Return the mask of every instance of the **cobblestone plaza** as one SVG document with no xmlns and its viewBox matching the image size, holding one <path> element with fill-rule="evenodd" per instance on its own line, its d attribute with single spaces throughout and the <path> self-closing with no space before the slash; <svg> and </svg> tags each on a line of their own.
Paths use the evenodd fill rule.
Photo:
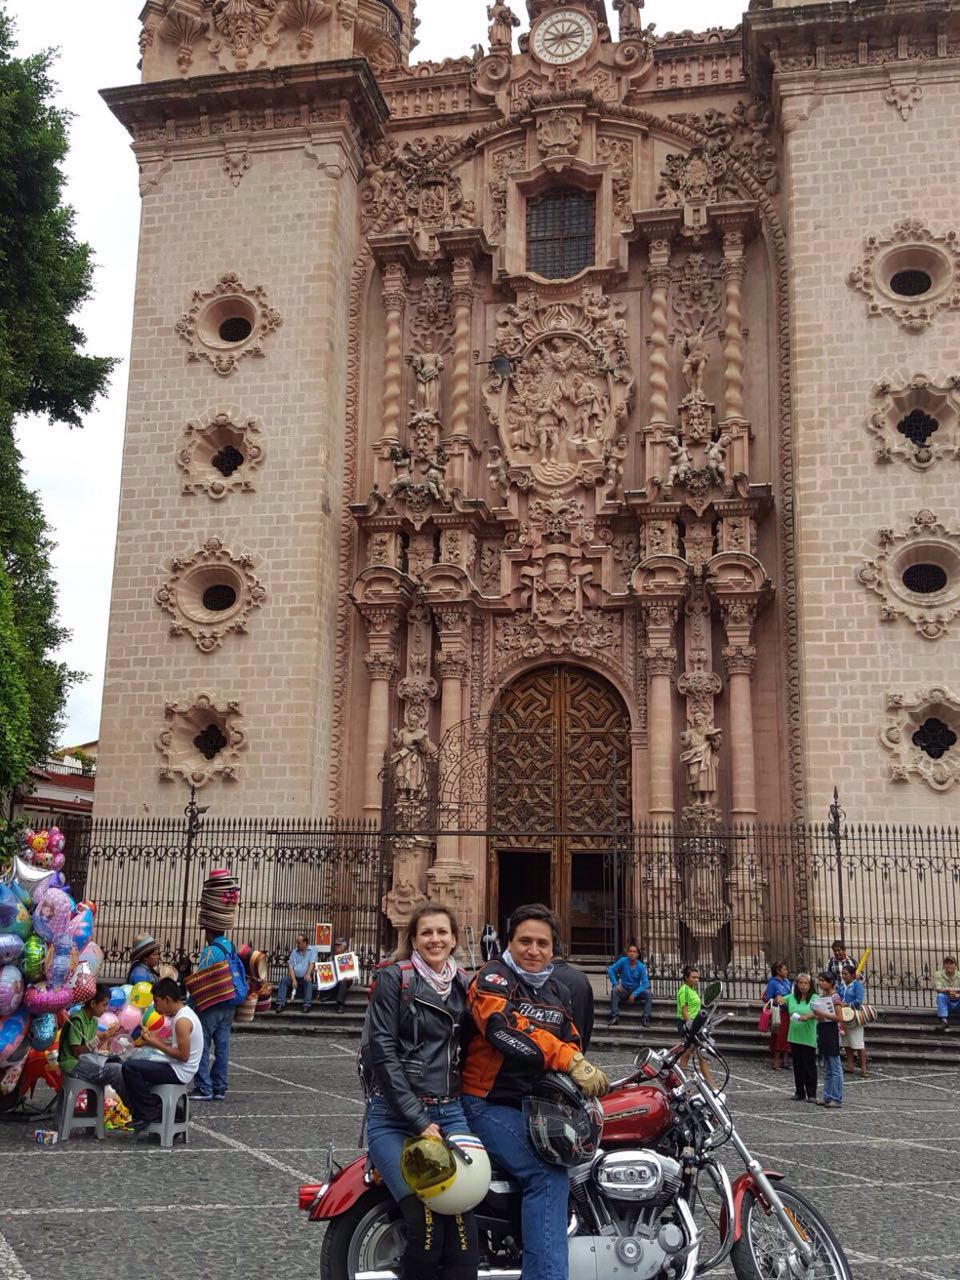
<svg viewBox="0 0 960 1280">
<path fill-rule="evenodd" d="M 5 1202 L 0 1212 L 0 1280 L 89 1280 L 150 1275 L 155 1280 L 269 1280 L 314 1280 L 318 1273 L 322 1228 L 310 1226 L 295 1205 L 298 1184 L 319 1177 L 331 1138 L 342 1161 L 355 1156 L 362 1110 L 354 1063 L 356 1041 L 244 1035 L 234 1037 L 230 1089 L 225 1103 L 195 1107 L 190 1145 L 166 1153 L 115 1134 L 99 1145 L 85 1135 L 53 1148 L 38 1148 L 32 1140 L 37 1121 L 0 1124 L 0 1159 L 4 1167 Z M 955 1214 L 960 1157 L 960 1116 L 956 1108 L 956 1071 L 890 1067 L 847 1086 L 842 1114 L 790 1103 L 789 1072 L 773 1074 L 763 1060 L 733 1059 L 728 1096 L 744 1137 L 768 1167 L 780 1170 L 825 1211 L 847 1251 L 856 1280 L 960 1280 L 960 1223 Z M 614 1074 L 625 1074 L 630 1062 L 600 1057 L 600 1065 Z"/>
</svg>

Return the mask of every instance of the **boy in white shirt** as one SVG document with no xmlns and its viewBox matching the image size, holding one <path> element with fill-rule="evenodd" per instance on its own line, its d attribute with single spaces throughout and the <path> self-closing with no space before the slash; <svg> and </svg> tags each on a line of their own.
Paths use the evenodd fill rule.
<svg viewBox="0 0 960 1280">
<path fill-rule="evenodd" d="M 152 1090 L 154 1085 L 172 1083 L 190 1084 L 199 1066 L 203 1049 L 203 1031 L 197 1014 L 183 1002 L 180 985 L 174 979 L 164 978 L 154 984 L 152 990 L 155 1010 L 172 1022 L 170 1040 L 166 1040 L 147 1030 L 142 1031 L 139 1044 L 164 1053 L 169 1062 L 133 1058 L 123 1065 L 124 1095 L 132 1114 L 134 1133 L 140 1133 L 150 1124 L 160 1119 L 161 1109 L 159 1100 Z"/>
</svg>

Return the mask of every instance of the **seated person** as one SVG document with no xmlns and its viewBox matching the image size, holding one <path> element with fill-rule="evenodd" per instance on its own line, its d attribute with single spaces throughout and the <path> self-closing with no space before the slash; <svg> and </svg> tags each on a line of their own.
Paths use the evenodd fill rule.
<svg viewBox="0 0 960 1280">
<path fill-rule="evenodd" d="M 148 982 L 151 986 L 160 978 L 159 965 L 160 950 L 158 944 L 150 934 L 144 934 L 136 939 L 131 950 L 131 965 L 127 978 L 127 984 L 134 985 L 141 982 Z"/>
<path fill-rule="evenodd" d="M 183 1002 L 180 985 L 172 978 L 163 978 L 154 984 L 152 991 L 155 1010 L 171 1021 L 171 1029 L 169 1042 L 144 1028 L 138 1044 L 160 1051 L 168 1058 L 169 1062 L 134 1057 L 123 1063 L 124 1096 L 132 1114 L 134 1133 L 139 1133 L 161 1117 L 161 1102 L 152 1091 L 154 1085 L 179 1083 L 190 1086 L 197 1071 L 203 1053 L 203 1031 L 198 1015 Z"/>
<path fill-rule="evenodd" d="M 117 1057 L 110 1061 L 105 1051 L 105 1045 L 110 1036 L 99 1036 L 97 1028 L 98 1019 L 106 1012 L 110 997 L 110 988 L 98 983 L 94 996 L 68 1018 L 60 1033 L 58 1056 L 60 1070 L 64 1076 L 70 1076 L 96 1085 L 109 1085 L 122 1093 L 121 1063 Z"/>
<path fill-rule="evenodd" d="M 626 998 L 629 1005 L 640 1001 L 643 1010 L 642 1023 L 644 1027 L 649 1026 L 652 1008 L 652 994 L 646 967 L 639 959 L 639 948 L 634 944 L 630 944 L 623 955 L 606 971 L 611 985 L 609 1025 L 615 1025 L 619 1020 L 619 1008 L 621 999 Z"/>
<path fill-rule="evenodd" d="M 940 1030 L 947 1032 L 951 1015 L 960 1016 L 960 977 L 956 958 L 950 955 L 944 957 L 943 968 L 936 972 L 934 982 L 936 993 L 936 1006 L 937 1016 L 940 1022 Z"/>
<path fill-rule="evenodd" d="M 321 1003 L 328 1003 L 335 1000 L 337 1013 L 343 1013 L 349 992 L 354 984 L 353 979 L 344 979 L 337 982 L 336 986 L 319 994 L 318 998 Z M 346 953 L 349 949 L 349 944 L 347 939 L 341 937 L 334 941 L 331 957 L 331 961 L 337 956 Z"/>
<path fill-rule="evenodd" d="M 314 951 L 309 948 L 306 934 L 297 934 L 294 947 L 288 956 L 287 971 L 278 983 L 275 1008 L 278 1013 L 283 1011 L 288 998 L 296 999 L 298 987 L 301 991 L 303 1012 L 308 1013 L 312 1007 L 313 989 L 313 975 L 315 959 Z"/>
</svg>

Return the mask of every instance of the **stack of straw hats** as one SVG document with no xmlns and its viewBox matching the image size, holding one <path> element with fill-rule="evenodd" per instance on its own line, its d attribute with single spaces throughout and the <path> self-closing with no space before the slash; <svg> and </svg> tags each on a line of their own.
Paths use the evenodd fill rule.
<svg viewBox="0 0 960 1280">
<path fill-rule="evenodd" d="M 240 898 L 240 886 L 238 880 L 228 869 L 222 868 L 211 871 L 202 888 L 198 921 L 201 928 L 224 933 L 235 927 Z"/>
</svg>

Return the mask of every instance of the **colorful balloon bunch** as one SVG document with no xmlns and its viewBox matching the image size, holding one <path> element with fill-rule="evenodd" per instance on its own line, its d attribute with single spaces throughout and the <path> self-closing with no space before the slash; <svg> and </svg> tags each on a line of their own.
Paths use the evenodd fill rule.
<svg viewBox="0 0 960 1280">
<path fill-rule="evenodd" d="M 111 987 L 108 1008 L 98 1021 L 98 1033 L 107 1040 L 107 1052 L 123 1055 L 136 1047 L 142 1029 L 147 1029 L 163 1038 L 168 1038 L 171 1031 L 170 1020 L 158 1013 L 153 1006 L 151 984 L 146 982 Z"/>
<path fill-rule="evenodd" d="M 29 848 L 14 858 L 0 886 L 0 1098 L 13 1093 L 25 1071 L 29 1079 L 47 1078 L 51 1070 L 60 1026 L 69 1008 L 84 1003 L 93 996 L 104 956 L 92 937 L 96 906 L 91 902 L 73 903 L 60 870 L 63 864 L 63 836 L 56 828 L 40 832 L 24 832 Z"/>
</svg>

